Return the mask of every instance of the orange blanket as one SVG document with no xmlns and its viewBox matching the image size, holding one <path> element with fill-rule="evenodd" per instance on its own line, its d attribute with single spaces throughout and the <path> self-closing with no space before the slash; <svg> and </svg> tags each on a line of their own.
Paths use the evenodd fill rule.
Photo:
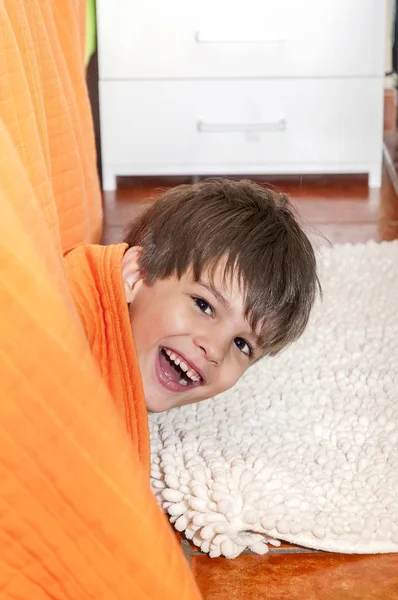
<svg viewBox="0 0 398 600">
<path fill-rule="evenodd" d="M 4 0 L 0 4 L 0 418 L 0 594 L 2 600 L 87 599 L 191 599 L 200 597 L 171 529 L 152 496 L 138 453 L 144 453 L 146 434 L 141 401 L 132 402 L 130 420 L 137 427 L 129 435 L 93 356 L 70 293 L 62 252 L 100 237 L 101 213 L 88 102 L 84 84 L 83 58 L 84 0 L 41 0 L 37 3 L 23 0 Z"/>
<path fill-rule="evenodd" d="M 126 243 L 113 246 L 85 246 L 75 249 L 66 256 L 67 270 L 70 289 L 94 357 L 97 362 L 102 377 L 109 389 L 116 407 L 121 416 L 136 451 L 149 476 L 149 433 L 147 423 L 147 412 L 138 362 L 135 351 L 130 322 L 128 307 L 126 303 L 121 269 L 123 256 L 128 247 Z"/>
</svg>

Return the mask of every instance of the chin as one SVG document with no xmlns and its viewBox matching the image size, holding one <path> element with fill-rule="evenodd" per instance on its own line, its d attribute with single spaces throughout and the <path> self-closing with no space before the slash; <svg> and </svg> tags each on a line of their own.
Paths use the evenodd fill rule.
<svg viewBox="0 0 398 600">
<path fill-rule="evenodd" d="M 158 407 L 157 406 L 153 407 L 151 404 L 150 406 L 147 402 L 147 412 L 153 414 L 164 412 L 171 409 Z"/>
<path fill-rule="evenodd" d="M 167 411 L 175 407 L 175 405 L 170 403 L 169 399 L 157 398 L 146 398 L 146 404 L 148 413 L 159 413 Z"/>
<path fill-rule="evenodd" d="M 170 399 L 169 397 L 164 399 L 160 398 L 152 398 L 146 399 L 147 412 L 152 413 L 159 413 L 164 412 L 186 405 L 198 402 L 197 399 L 182 398 L 178 399 L 179 398 Z M 171 401 L 174 400 L 174 402 Z"/>
</svg>

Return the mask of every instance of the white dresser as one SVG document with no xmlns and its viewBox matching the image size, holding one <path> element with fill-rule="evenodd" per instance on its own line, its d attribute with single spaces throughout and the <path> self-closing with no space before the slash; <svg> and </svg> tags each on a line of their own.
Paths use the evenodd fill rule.
<svg viewBox="0 0 398 600">
<path fill-rule="evenodd" d="M 115 189 L 117 175 L 224 175 L 346 173 L 369 173 L 369 185 L 378 187 L 381 182 L 383 118 L 383 87 L 385 44 L 386 0 L 223 0 L 97 0 L 100 92 L 101 145 L 104 190 Z"/>
</svg>

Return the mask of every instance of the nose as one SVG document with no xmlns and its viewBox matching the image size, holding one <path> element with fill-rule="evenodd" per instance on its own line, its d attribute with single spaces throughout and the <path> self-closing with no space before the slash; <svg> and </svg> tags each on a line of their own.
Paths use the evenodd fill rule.
<svg viewBox="0 0 398 600">
<path fill-rule="evenodd" d="M 208 361 L 212 363 L 216 366 L 220 366 L 223 360 L 226 351 L 227 343 L 220 334 L 214 331 L 212 335 L 198 335 L 194 337 L 194 343 L 201 351 L 205 356 Z"/>
</svg>

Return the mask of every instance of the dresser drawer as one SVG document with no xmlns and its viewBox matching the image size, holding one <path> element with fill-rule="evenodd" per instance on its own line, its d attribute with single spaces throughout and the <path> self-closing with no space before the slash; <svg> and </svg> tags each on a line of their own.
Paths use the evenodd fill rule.
<svg viewBox="0 0 398 600">
<path fill-rule="evenodd" d="M 99 28 L 100 77 L 104 79 L 199 78 L 338 76 L 382 76 L 384 69 L 384 49 L 386 0 L 246 0 L 243 4 L 226 0 L 174 0 L 167 2 L 163 0 L 97 0 Z"/>
<path fill-rule="evenodd" d="M 320 80 L 267 80 L 104 82 L 100 83 L 102 148 L 102 162 L 116 174 L 240 173 L 285 172 L 320 172 L 328 165 L 348 165 L 349 170 L 365 170 L 368 164 L 380 160 L 382 112 L 382 86 L 378 80 L 366 79 L 348 80 L 342 79 Z"/>
</svg>

